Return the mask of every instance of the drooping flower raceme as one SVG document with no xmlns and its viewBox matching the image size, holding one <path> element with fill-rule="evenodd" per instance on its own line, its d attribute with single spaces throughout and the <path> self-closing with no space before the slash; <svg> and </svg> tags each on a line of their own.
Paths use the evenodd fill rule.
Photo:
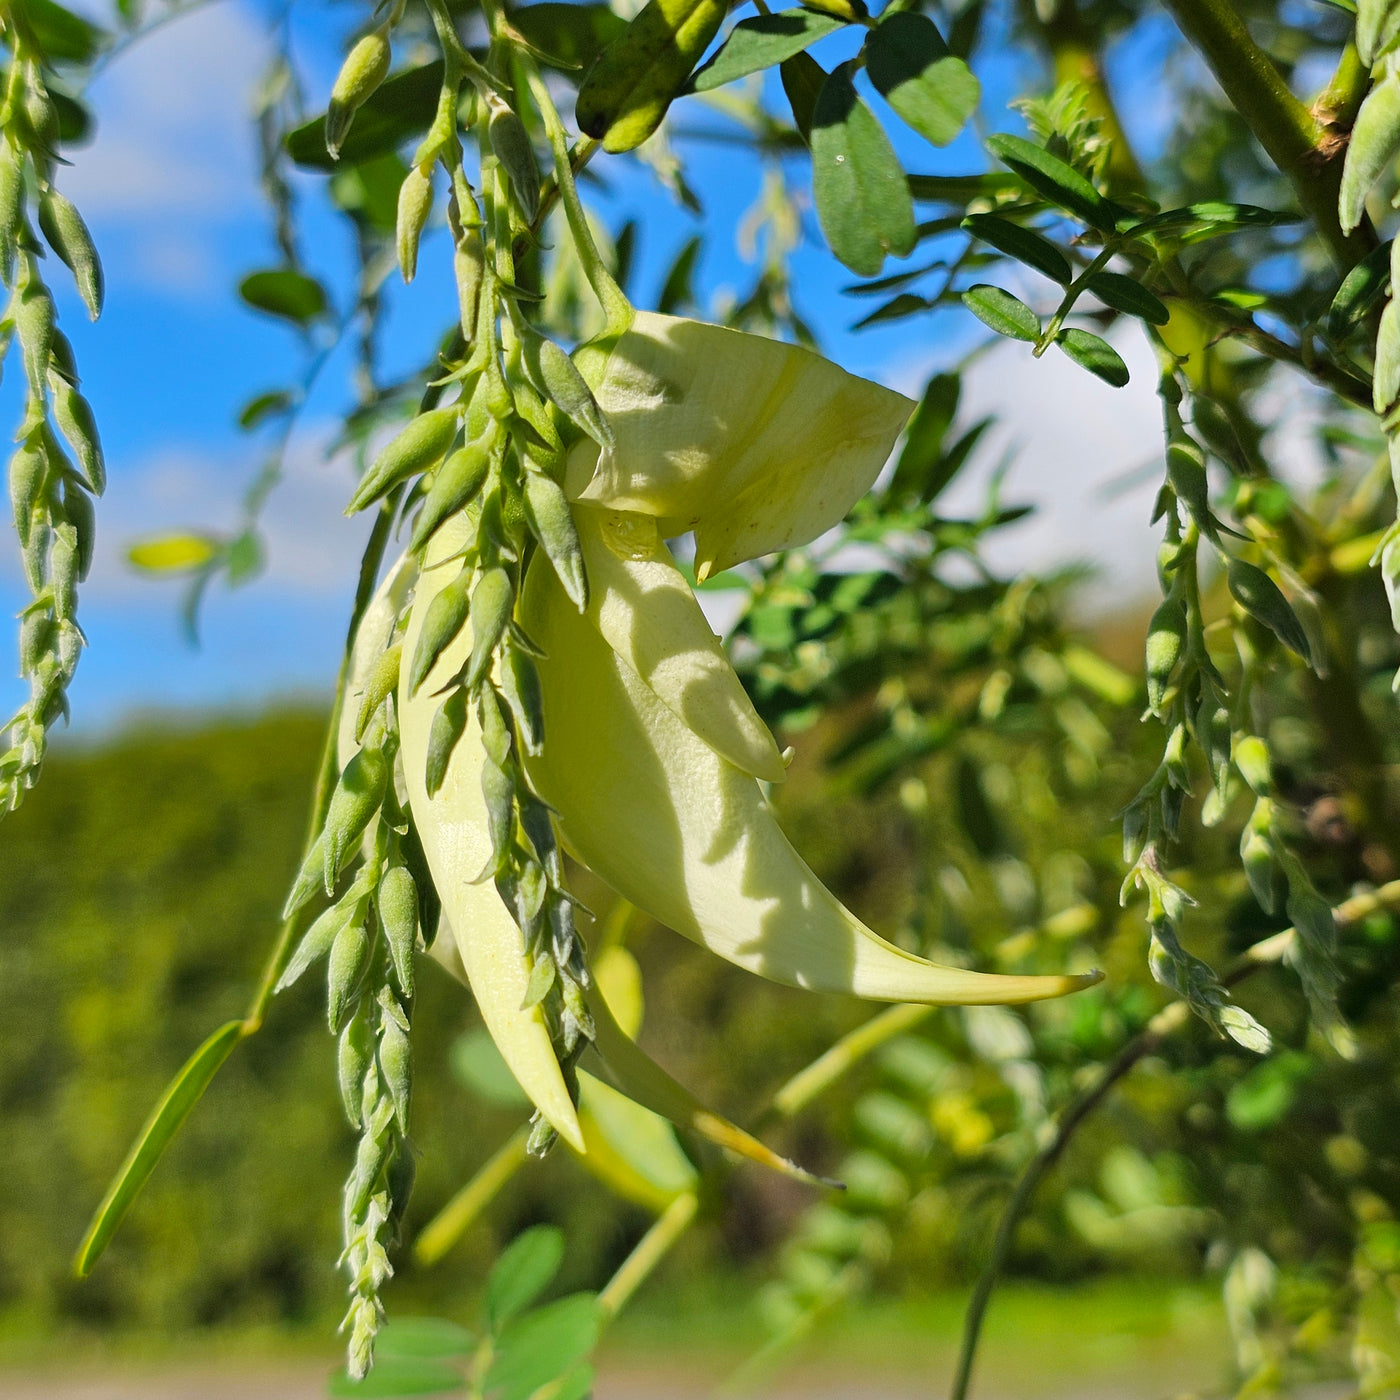
<svg viewBox="0 0 1400 1400">
<path fill-rule="evenodd" d="M 836 524 L 872 483 L 910 412 L 909 401 L 799 348 L 701 323 L 642 313 L 609 347 L 589 347 L 579 358 L 611 430 L 612 445 L 579 444 L 569 458 L 565 482 L 590 587 L 582 612 L 543 551 L 534 553 L 524 579 L 517 622 L 537 647 L 545 742 L 521 757 L 532 788 L 550 805 L 564 846 L 634 905 L 738 965 L 782 983 L 885 1000 L 930 1003 L 1024 1002 L 1074 991 L 1093 977 L 1006 977 L 940 966 L 902 951 L 867 928 L 826 889 L 787 841 L 759 784 L 785 776 L 777 744 L 757 714 L 662 537 L 693 529 L 700 576 L 778 548 L 802 545 Z M 409 804 L 463 967 L 501 1054 L 542 1115 L 576 1150 L 584 1147 L 577 1116 L 539 1005 L 528 1005 L 531 963 L 521 932 L 489 877 L 492 850 L 480 728 L 470 716 L 433 795 L 424 782 L 439 694 L 473 651 L 469 625 L 441 653 L 425 681 L 414 687 L 405 663 L 399 692 L 401 751 Z M 652 1109 L 717 1136 L 740 1131 L 706 1113 L 618 1029 L 601 999 L 593 995 L 598 1047 L 621 1086 Z M 411 658 L 435 598 L 456 576 L 476 527 L 463 513 L 439 527 L 426 551 L 402 654 Z M 763 1154 L 751 1139 L 726 1144 Z"/>
</svg>

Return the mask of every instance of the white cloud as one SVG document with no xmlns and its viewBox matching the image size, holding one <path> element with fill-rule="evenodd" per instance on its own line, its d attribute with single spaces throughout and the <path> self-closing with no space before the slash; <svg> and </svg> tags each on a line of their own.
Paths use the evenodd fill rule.
<svg viewBox="0 0 1400 1400">
<path fill-rule="evenodd" d="M 73 166 L 62 174 L 62 185 L 104 241 L 116 232 L 136 239 L 127 271 L 159 285 L 194 292 L 222 286 L 207 245 L 209 230 L 249 212 L 258 196 L 253 132 L 249 117 L 249 94 L 265 61 L 267 42 L 255 15 L 239 4 L 205 4 L 159 28 L 113 59 L 85 94 L 96 115 L 96 137 L 90 145 L 72 153 Z"/>
</svg>

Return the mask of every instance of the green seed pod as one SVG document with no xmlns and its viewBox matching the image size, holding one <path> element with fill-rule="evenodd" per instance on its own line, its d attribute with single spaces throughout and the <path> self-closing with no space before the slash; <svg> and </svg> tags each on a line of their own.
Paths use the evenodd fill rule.
<svg viewBox="0 0 1400 1400">
<path fill-rule="evenodd" d="M 327 895 L 333 893 L 341 870 L 352 854 L 360 835 L 381 806 L 389 773 L 389 765 L 382 750 L 377 748 L 361 748 L 346 764 L 330 800 L 323 832 L 324 850 L 324 882 Z"/>
<path fill-rule="evenodd" d="M 13 279 L 14 263 L 21 227 L 24 191 L 24 156 L 16 147 L 7 140 L 0 143 L 0 279 L 9 286 Z"/>
<path fill-rule="evenodd" d="M 588 601 L 588 585 L 582 551 L 569 504 L 560 485 L 545 474 L 526 470 L 523 484 L 526 513 L 531 527 L 554 567 L 567 595 L 582 613 Z"/>
<path fill-rule="evenodd" d="M 490 110 L 488 129 L 491 147 L 509 180 L 510 187 L 527 225 L 532 225 L 539 211 L 540 195 L 540 172 L 534 149 L 524 125 L 519 115 L 493 94 L 488 99 Z"/>
<path fill-rule="evenodd" d="M 328 954 L 337 936 L 353 920 L 361 916 L 359 895 L 348 895 L 322 912 L 303 935 L 276 984 L 276 989 L 279 993 L 293 985 L 317 961 Z"/>
<path fill-rule="evenodd" d="M 350 1125 L 358 1131 L 364 1127 L 364 1106 L 366 1079 L 374 1060 L 373 1038 L 366 1016 L 357 1013 L 350 1021 L 340 1035 L 337 1058 L 337 1073 L 342 1102 Z"/>
<path fill-rule="evenodd" d="M 503 650 L 500 677 L 502 691 L 514 716 L 527 754 L 534 756 L 541 752 L 544 739 L 543 701 L 539 675 L 534 660 L 521 648 L 508 641 Z"/>
<path fill-rule="evenodd" d="M 514 585 L 505 570 L 498 567 L 482 572 L 471 595 L 470 614 L 473 631 L 473 644 L 465 679 L 469 691 L 477 686 L 489 670 L 493 654 L 511 618 L 514 606 Z"/>
<path fill-rule="evenodd" d="M 488 758 L 482 763 L 481 784 L 487 810 L 488 823 L 496 867 L 500 868 L 509 855 L 513 828 L 514 800 L 514 785 L 509 774 Z"/>
<path fill-rule="evenodd" d="M 327 108 L 325 138 L 327 149 L 333 159 L 338 159 L 340 150 L 352 124 L 355 112 L 379 87 L 388 73 L 392 57 L 390 44 L 385 31 L 381 29 L 361 38 L 350 51 L 334 83 Z"/>
<path fill-rule="evenodd" d="M 327 972 L 327 1018 L 332 1034 L 338 1034 L 358 1005 L 362 981 L 368 966 L 372 944 L 365 925 L 361 922 L 349 922 L 337 934 L 330 948 Z"/>
<path fill-rule="evenodd" d="M 77 288 L 92 320 L 96 320 L 100 314 L 104 298 L 104 280 L 101 264 L 89 230 L 76 207 L 56 189 L 48 187 L 41 194 L 38 213 L 39 226 L 50 246 L 73 274 Z"/>
<path fill-rule="evenodd" d="M 460 324 L 465 342 L 470 343 L 475 339 L 480 289 L 484 274 L 484 253 L 479 233 L 474 229 L 467 229 L 454 245 L 453 270 L 458 299 Z"/>
<path fill-rule="evenodd" d="M 462 630 L 469 614 L 471 570 L 464 567 L 457 577 L 439 591 L 430 603 L 412 660 L 409 681 L 409 694 L 415 694 L 429 674 L 442 652 Z"/>
<path fill-rule="evenodd" d="M 46 606 L 34 604 L 22 614 L 19 639 L 21 674 L 27 676 L 35 670 L 45 656 L 50 655 L 56 636 L 55 618 Z"/>
<path fill-rule="evenodd" d="M 96 524 L 95 512 L 91 498 L 82 488 L 70 479 L 63 482 L 63 513 L 75 530 L 78 555 L 77 564 L 79 581 L 86 580 L 91 567 L 95 546 Z"/>
<path fill-rule="evenodd" d="M 1170 597 L 1160 605 L 1154 614 L 1149 625 L 1146 643 L 1146 680 L 1149 705 L 1154 712 L 1159 711 L 1185 644 L 1187 633 L 1187 620 L 1181 603 Z"/>
<path fill-rule="evenodd" d="M 345 513 L 349 515 L 364 509 L 408 476 L 431 469 L 442 459 L 456 434 L 459 420 L 459 408 L 455 405 L 419 414 L 380 451 L 354 493 Z"/>
<path fill-rule="evenodd" d="M 527 367 L 541 389 L 558 408 L 584 432 L 602 447 L 609 448 L 614 445 L 614 438 L 610 427 L 592 392 L 572 360 L 557 344 L 547 338 L 528 334 L 521 339 Z"/>
<path fill-rule="evenodd" d="M 413 533 L 410 547 L 415 550 L 422 548 L 441 524 L 471 501 L 478 493 L 488 474 L 500 441 L 499 430 L 494 427 L 451 454 L 438 471 L 422 505 Z"/>
<path fill-rule="evenodd" d="M 22 547 L 28 547 L 36 506 L 40 500 L 47 472 L 47 459 L 42 450 L 31 442 L 25 442 L 19 447 L 10 460 L 8 471 L 9 490 L 16 532 Z"/>
<path fill-rule="evenodd" d="M 1270 755 L 1267 743 L 1258 735 L 1245 735 L 1237 739 L 1233 747 L 1233 760 L 1241 775 L 1258 797 L 1266 797 L 1272 785 Z"/>
<path fill-rule="evenodd" d="M 356 719 L 354 734 L 356 743 L 362 742 L 366 730 L 372 718 L 386 698 L 396 691 L 400 673 L 402 646 L 397 644 L 384 651 L 374 664 L 365 682 Z"/>
<path fill-rule="evenodd" d="M 422 233 L 431 212 L 433 197 L 431 166 L 426 170 L 416 165 L 410 169 L 400 185 L 397 207 L 396 234 L 397 257 L 404 283 L 411 283 L 415 275 L 419 245 Z"/>
<path fill-rule="evenodd" d="M 414 957 L 418 925 L 418 897 L 415 881 L 406 866 L 396 865 L 386 871 L 377 890 L 377 905 L 381 926 L 384 931 L 399 989 L 406 999 L 414 995 Z"/>
<path fill-rule="evenodd" d="M 459 687 L 449 694 L 434 716 L 430 731 L 425 771 L 425 786 L 429 797 L 434 796 L 442 785 L 451 756 L 465 729 L 467 714 L 467 696 L 465 690 Z"/>
<path fill-rule="evenodd" d="M 105 461 L 98 436 L 95 418 L 85 397 L 65 378 L 56 374 L 50 374 L 54 417 L 62 433 L 77 455 L 81 465 L 83 479 L 94 494 L 100 496 L 105 489 L 106 479 Z"/>
<path fill-rule="evenodd" d="M 80 554 L 77 531 L 71 523 L 65 522 L 54 527 L 50 556 L 50 576 L 55 614 L 61 619 L 73 617 L 76 613 L 77 597 L 76 591 L 79 574 Z"/>
<path fill-rule="evenodd" d="M 37 277 L 32 277 L 16 299 L 14 317 L 22 348 L 26 375 L 33 396 L 38 400 L 43 395 L 47 380 L 56 314 L 52 298 Z"/>
<path fill-rule="evenodd" d="M 382 1021 L 378 1051 L 378 1060 L 380 1073 L 392 1099 L 395 1115 L 403 1133 L 408 1131 L 412 1075 L 411 1042 L 408 1032 L 396 1017 L 386 1015 Z"/>
<path fill-rule="evenodd" d="M 48 578 L 50 545 L 52 541 L 52 529 L 41 508 L 32 514 L 28 541 L 22 549 L 22 559 L 26 580 L 31 592 L 37 594 L 45 587 Z"/>
</svg>

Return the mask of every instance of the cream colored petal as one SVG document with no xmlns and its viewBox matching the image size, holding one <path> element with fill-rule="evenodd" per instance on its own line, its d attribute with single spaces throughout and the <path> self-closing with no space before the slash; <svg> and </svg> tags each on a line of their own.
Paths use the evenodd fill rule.
<svg viewBox="0 0 1400 1400">
<path fill-rule="evenodd" d="M 575 517 L 590 584 L 588 615 L 607 642 L 693 732 L 743 771 L 772 782 L 782 781 L 787 774 L 774 738 L 756 711 L 684 576 L 675 565 L 650 516 L 577 507 Z"/>
<path fill-rule="evenodd" d="M 577 448 L 566 482 L 572 496 L 598 504 L 652 515 L 667 521 L 667 534 L 696 530 L 700 576 L 774 550 L 806 543 L 840 521 L 873 482 L 914 405 L 903 396 L 852 375 L 814 352 L 763 337 L 695 321 L 642 312 L 614 348 L 595 392 L 613 430 L 616 445 L 596 460 L 590 448 Z"/>
<path fill-rule="evenodd" d="M 569 604 L 547 564 L 530 569 L 524 600 L 526 626 L 549 654 L 540 665 L 547 739 L 544 753 L 527 764 L 538 793 L 554 807 L 564 840 L 580 859 L 639 908 L 736 964 L 778 982 L 881 1000 L 954 1004 L 1030 1001 L 1074 991 L 1097 976 L 1006 977 L 935 965 L 897 948 L 860 923 L 817 879 L 788 842 L 756 782 L 699 739 Z"/>
<path fill-rule="evenodd" d="M 577 1115 L 561 1074 L 540 1007 L 522 1009 L 531 966 L 520 932 L 489 879 L 474 884 L 492 853 L 480 776 L 482 753 L 480 729 L 472 717 L 454 751 L 441 788 L 429 799 L 424 778 L 431 723 L 441 700 L 434 694 L 463 666 L 471 647 L 469 626 L 447 647 L 416 694 L 409 696 L 405 665 L 399 696 L 401 748 L 411 811 L 445 916 L 484 1022 L 521 1087 L 551 1125 L 577 1151 L 585 1150 Z M 460 564 L 452 557 L 467 543 L 469 524 L 449 521 L 433 539 L 410 617 L 403 655 L 412 656 L 432 597 L 455 576 Z"/>
</svg>

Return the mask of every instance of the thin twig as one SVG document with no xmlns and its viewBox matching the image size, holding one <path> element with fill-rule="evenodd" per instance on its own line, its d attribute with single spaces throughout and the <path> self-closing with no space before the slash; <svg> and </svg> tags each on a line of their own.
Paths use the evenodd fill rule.
<svg viewBox="0 0 1400 1400">
<path fill-rule="evenodd" d="M 1080 1094 L 1062 1113 L 1051 1136 L 1031 1159 L 1016 1184 L 1000 1220 L 990 1254 L 968 1303 L 957 1370 L 950 1393 L 950 1400 L 966 1400 L 981 1330 L 990 1297 L 1013 1244 L 1015 1232 L 1042 1179 L 1058 1160 L 1081 1124 L 1096 1110 L 1116 1084 L 1191 1018 L 1185 1001 L 1176 1001 L 1163 1008 L 1101 1071 L 1094 1083 Z M 1295 939 L 1291 927 L 1256 943 L 1233 962 L 1220 979 L 1227 986 L 1237 985 L 1264 967 L 1275 965 L 1286 957 Z M 1381 909 L 1400 907 L 1400 879 L 1343 902 L 1334 909 L 1337 924 L 1353 924 Z"/>
</svg>

